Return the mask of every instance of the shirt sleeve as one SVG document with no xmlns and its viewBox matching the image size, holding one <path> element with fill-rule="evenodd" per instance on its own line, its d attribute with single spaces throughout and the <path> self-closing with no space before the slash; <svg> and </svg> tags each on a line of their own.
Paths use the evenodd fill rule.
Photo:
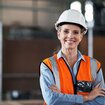
<svg viewBox="0 0 105 105">
<path fill-rule="evenodd" d="M 97 98 L 91 101 L 86 102 L 82 105 L 105 105 L 105 97 L 97 97 Z"/>
<path fill-rule="evenodd" d="M 93 85 L 93 89 L 99 82 L 100 84 L 100 88 L 104 88 L 105 90 L 105 85 L 102 71 L 102 68 L 100 68 L 99 73 L 98 71 L 96 79 Z M 105 97 L 98 97 L 93 100 L 85 103 L 83 104 L 85 105 L 105 105 Z"/>
<path fill-rule="evenodd" d="M 105 88 L 104 78 L 103 75 L 102 68 L 100 68 L 99 72 L 97 74 L 96 79 L 93 85 L 93 89 L 99 82 L 100 84 L 100 88 Z"/>
<path fill-rule="evenodd" d="M 74 104 L 78 105 L 82 105 L 83 103 L 83 97 L 80 95 L 73 95 L 60 93 L 54 92 L 49 88 L 51 85 L 55 84 L 53 75 L 51 71 L 49 69 L 44 63 L 41 63 L 40 70 L 40 85 L 42 93 L 42 95 L 44 99 L 44 101 L 45 101 L 47 105 L 74 105 Z"/>
</svg>

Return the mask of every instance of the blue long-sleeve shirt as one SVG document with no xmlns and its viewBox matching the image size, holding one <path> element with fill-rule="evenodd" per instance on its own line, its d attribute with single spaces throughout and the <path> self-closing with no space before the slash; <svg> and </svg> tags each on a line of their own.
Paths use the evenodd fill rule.
<svg viewBox="0 0 105 105">
<path fill-rule="evenodd" d="M 40 70 L 40 85 L 42 93 L 44 99 L 47 104 L 48 105 L 105 105 L 105 98 L 103 97 L 98 97 L 95 99 L 94 100 L 83 103 L 83 96 L 79 95 L 64 94 L 62 93 L 53 92 L 49 87 L 54 84 L 55 84 L 54 78 L 51 72 L 47 66 L 43 63 L 41 63 Z M 70 68 L 70 66 L 68 65 L 70 69 L 71 70 L 74 82 L 75 84 L 75 78 L 77 71 L 77 69 L 79 65 L 79 63 L 81 59 L 85 60 L 81 53 L 78 50 L 78 59 L 76 63 L 74 64 L 73 68 Z M 104 80 L 103 78 L 102 69 L 100 68 L 99 72 L 98 72 L 96 80 L 93 86 L 93 87 L 98 83 L 101 81 L 101 85 L 100 86 L 101 88 L 105 88 Z M 60 50 L 57 55 L 58 58 L 63 57 L 65 59 L 66 63 L 67 61 Z"/>
</svg>

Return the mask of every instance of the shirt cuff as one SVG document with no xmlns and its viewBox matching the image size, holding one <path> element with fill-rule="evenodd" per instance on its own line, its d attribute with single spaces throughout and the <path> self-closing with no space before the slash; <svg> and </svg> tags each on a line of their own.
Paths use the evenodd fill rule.
<svg viewBox="0 0 105 105">
<path fill-rule="evenodd" d="M 79 95 L 76 95 L 75 98 L 75 102 L 78 103 L 83 104 L 83 96 Z"/>
</svg>

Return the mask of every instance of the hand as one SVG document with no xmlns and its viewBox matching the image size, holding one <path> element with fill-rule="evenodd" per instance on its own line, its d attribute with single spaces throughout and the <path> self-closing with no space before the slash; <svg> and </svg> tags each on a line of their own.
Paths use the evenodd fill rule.
<svg viewBox="0 0 105 105">
<path fill-rule="evenodd" d="M 93 100 L 94 99 L 99 96 L 105 97 L 105 89 L 99 88 L 100 84 L 101 83 L 97 84 L 93 90 L 89 93 L 89 95 L 82 97 L 84 98 L 84 102 L 87 101 Z"/>
<path fill-rule="evenodd" d="M 54 92 L 56 92 L 60 93 L 60 91 L 57 87 L 56 85 L 53 85 L 49 88 Z"/>
</svg>

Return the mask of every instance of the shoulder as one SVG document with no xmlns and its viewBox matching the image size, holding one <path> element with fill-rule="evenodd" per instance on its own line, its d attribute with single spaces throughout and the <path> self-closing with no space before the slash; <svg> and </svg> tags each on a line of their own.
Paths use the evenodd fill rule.
<svg viewBox="0 0 105 105">
<path fill-rule="evenodd" d="M 89 57 L 91 58 L 91 61 L 96 62 L 98 70 L 97 72 L 100 70 L 101 66 L 100 60 L 99 62 L 97 59 Z"/>
<path fill-rule="evenodd" d="M 91 60 L 97 63 L 98 69 L 100 69 L 101 65 L 100 61 L 94 58 L 90 57 Z"/>
<path fill-rule="evenodd" d="M 53 75 L 52 69 L 52 65 L 50 59 L 48 59 L 51 57 L 47 57 L 49 58 L 44 58 L 46 59 L 42 60 L 41 64 L 40 62 L 40 67 L 39 74 L 42 75 L 49 77 L 49 76 Z"/>
<path fill-rule="evenodd" d="M 50 59 L 50 58 L 54 56 L 52 56 L 47 58 L 46 58 L 41 62 L 40 67 L 49 68 L 51 70 L 52 69 L 52 65 Z"/>
<path fill-rule="evenodd" d="M 101 69 L 101 65 L 100 61 L 99 61 L 96 59 L 92 57 L 85 55 L 83 55 L 85 59 L 91 59 L 89 60 L 93 63 L 96 63 L 99 71 L 100 67 Z"/>
</svg>

